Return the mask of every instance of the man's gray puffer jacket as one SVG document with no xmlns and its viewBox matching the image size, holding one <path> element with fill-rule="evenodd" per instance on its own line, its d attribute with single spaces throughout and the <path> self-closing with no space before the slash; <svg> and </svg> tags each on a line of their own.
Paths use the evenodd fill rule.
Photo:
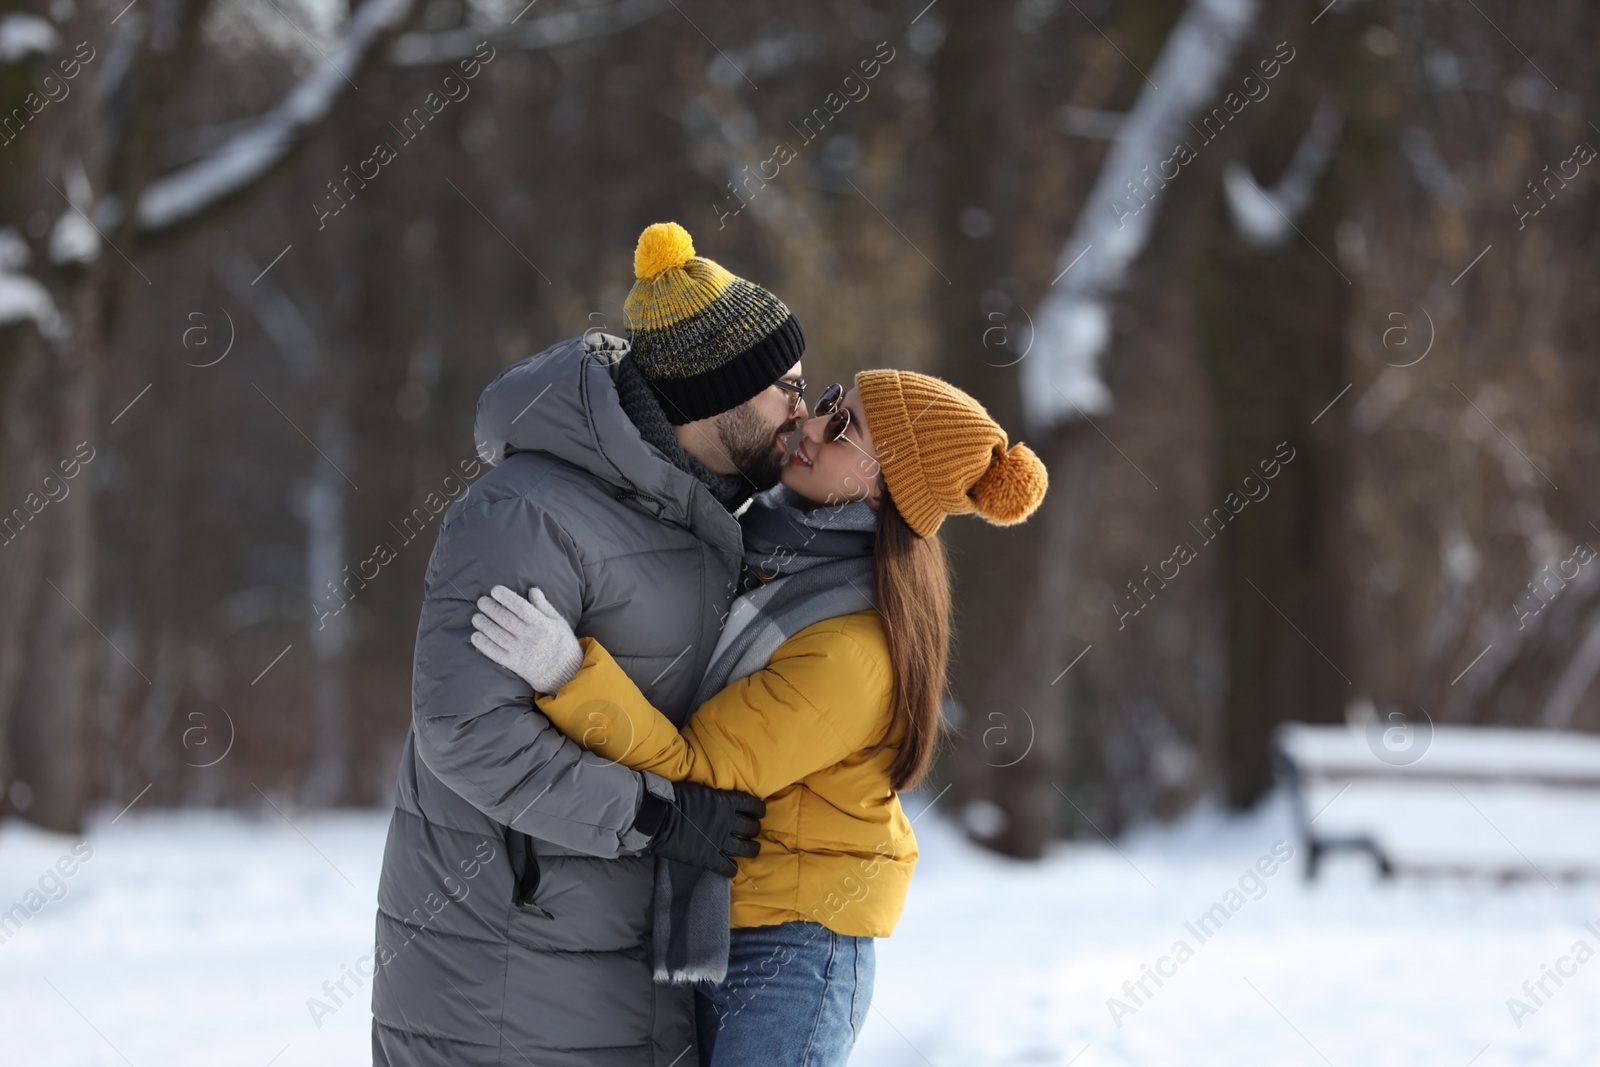
<svg viewBox="0 0 1600 1067">
<path fill-rule="evenodd" d="M 612 369 L 626 343 L 598 334 L 566 341 L 507 369 L 481 394 L 475 434 L 481 454 L 498 462 L 447 511 L 427 572 L 414 662 L 412 727 L 404 749 L 380 882 L 373 1006 L 373 1063 L 397 1067 L 505 1065 L 548 1067 L 679 1067 L 696 1062 L 690 991 L 652 984 L 650 944 L 654 862 L 632 825 L 644 788 L 669 797 L 671 785 L 584 752 L 536 711 L 528 685 L 469 645 L 476 600 L 498 583 L 524 594 L 536 584 L 581 634 L 598 638 L 659 709 L 681 722 L 713 650 L 735 587 L 740 563 L 740 526 L 705 486 L 645 442 L 618 402 Z"/>
</svg>

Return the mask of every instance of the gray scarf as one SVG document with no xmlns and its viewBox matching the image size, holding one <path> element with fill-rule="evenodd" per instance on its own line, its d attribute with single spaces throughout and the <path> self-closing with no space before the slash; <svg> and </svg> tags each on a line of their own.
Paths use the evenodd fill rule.
<svg viewBox="0 0 1600 1067">
<path fill-rule="evenodd" d="M 735 601 L 693 704 L 697 708 L 731 683 L 765 668 L 774 652 L 791 636 L 817 622 L 874 607 L 873 556 L 877 514 L 861 501 L 805 512 L 799 497 L 781 485 L 757 497 L 742 519 L 746 568 L 768 581 Z M 655 980 L 660 983 L 722 982 L 726 975 L 730 944 L 731 880 L 694 866 L 658 858 L 654 916 Z"/>
</svg>

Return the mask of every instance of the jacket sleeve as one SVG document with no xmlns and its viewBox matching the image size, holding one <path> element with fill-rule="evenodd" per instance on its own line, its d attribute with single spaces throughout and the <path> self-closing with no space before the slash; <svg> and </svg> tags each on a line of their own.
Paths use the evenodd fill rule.
<svg viewBox="0 0 1600 1067">
<path fill-rule="evenodd" d="M 597 641 L 583 637 L 584 661 L 576 676 L 557 694 L 538 696 L 538 704 L 550 720 L 597 755 L 677 781 L 690 781 L 722 789 L 740 789 L 764 798 L 877 742 L 888 725 L 892 698 L 892 676 L 883 640 L 862 642 L 830 620 L 796 634 L 779 648 L 765 669 L 735 682 L 697 708 L 681 731 L 655 709 Z"/>
<path fill-rule="evenodd" d="M 417 750 L 430 771 L 473 806 L 501 824 L 587 854 L 608 858 L 642 849 L 648 840 L 632 827 L 646 782 L 638 773 L 589 754 L 562 735 L 534 705 L 532 691 L 525 681 L 478 653 L 469 642 L 477 599 L 499 583 L 524 593 L 536 584 L 573 626 L 581 615 L 583 575 L 577 546 L 546 510 L 524 497 L 474 502 L 466 497 L 460 510 L 446 518 L 428 568 L 413 672 L 413 725 Z M 659 794 L 664 783 L 648 783 Z"/>
</svg>

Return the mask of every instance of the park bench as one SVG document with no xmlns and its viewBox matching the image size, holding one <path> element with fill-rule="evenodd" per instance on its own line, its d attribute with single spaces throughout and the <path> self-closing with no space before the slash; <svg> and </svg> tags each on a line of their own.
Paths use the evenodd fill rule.
<svg viewBox="0 0 1600 1067">
<path fill-rule="evenodd" d="M 1533 878 L 1550 882 L 1600 876 L 1600 736 L 1560 731 L 1447 725 L 1313 725 L 1290 723 L 1280 726 L 1274 736 L 1274 764 L 1280 780 L 1287 790 L 1304 847 L 1306 879 L 1314 879 L 1326 854 L 1348 849 L 1368 853 L 1384 878 L 1399 873 L 1480 876 L 1502 879 Z"/>
</svg>

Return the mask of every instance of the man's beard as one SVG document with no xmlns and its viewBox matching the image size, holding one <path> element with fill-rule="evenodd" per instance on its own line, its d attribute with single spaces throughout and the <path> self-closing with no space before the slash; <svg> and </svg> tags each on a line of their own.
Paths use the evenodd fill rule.
<svg viewBox="0 0 1600 1067">
<path fill-rule="evenodd" d="M 738 471 L 760 491 L 776 485 L 781 478 L 785 453 L 775 447 L 775 435 L 782 429 L 786 434 L 797 425 L 796 420 L 788 420 L 777 426 L 767 424 L 753 408 L 746 404 L 729 411 L 716 422 L 719 442 Z"/>
</svg>

